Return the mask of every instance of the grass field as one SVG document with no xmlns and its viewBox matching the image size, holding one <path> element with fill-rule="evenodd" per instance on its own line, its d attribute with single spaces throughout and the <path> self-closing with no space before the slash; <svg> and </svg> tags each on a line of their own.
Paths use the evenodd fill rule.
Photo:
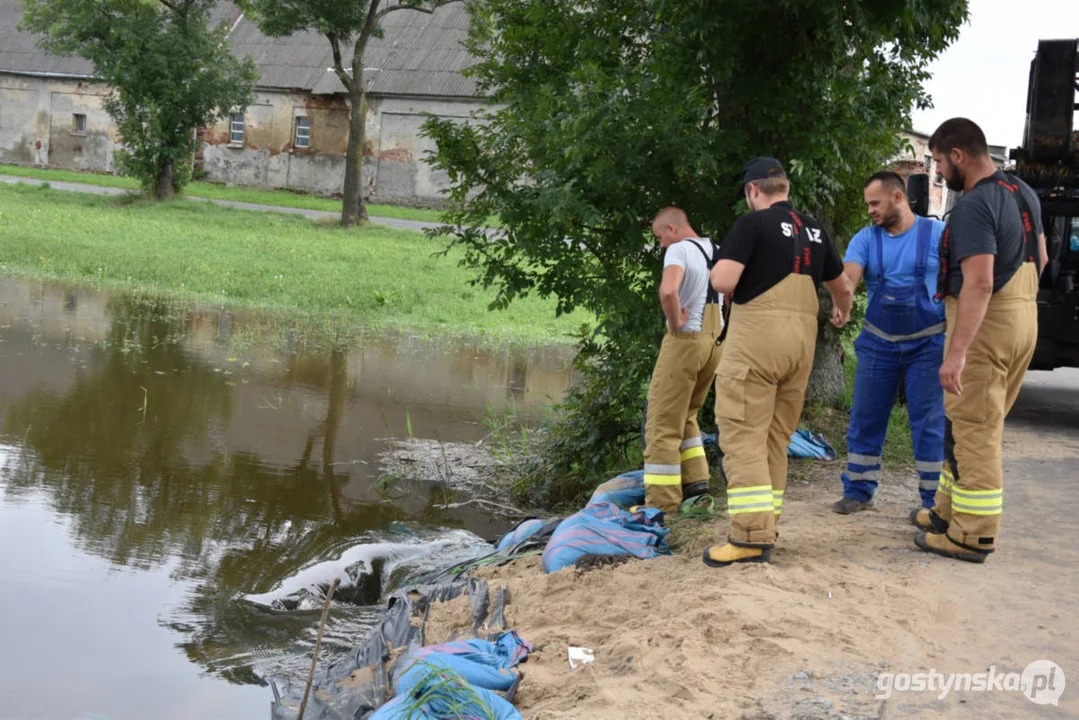
<svg viewBox="0 0 1079 720">
<path fill-rule="evenodd" d="M 0 272 L 159 295 L 163 297 L 217 302 L 346 321 L 356 327 L 410 329 L 528 343 L 565 342 L 587 317 L 580 314 L 556 319 L 553 302 L 527 297 L 504 311 L 487 311 L 493 292 L 468 285 L 473 273 L 456 265 L 460 255 L 434 256 L 445 248 L 444 241 L 429 239 L 420 234 L 373 225 L 357 229 L 321 228 L 303 218 L 274 213 L 251 212 L 192 202 L 155 203 L 66 192 L 21 185 L 0 185 Z"/>
<path fill-rule="evenodd" d="M 184 189 L 187 196 L 295 208 L 341 213 L 342 200 L 301 194 L 285 190 L 268 190 L 201 182 L 193 182 Z M 139 191 L 139 183 L 132 178 L 108 174 L 37 168 L 0 164 L 0 175 L 34 178 L 51 182 L 66 182 L 118 188 L 134 191 Z M 430 222 L 440 222 L 441 211 L 409 208 L 387 205 L 369 204 L 368 213 L 373 216 Z"/>
</svg>

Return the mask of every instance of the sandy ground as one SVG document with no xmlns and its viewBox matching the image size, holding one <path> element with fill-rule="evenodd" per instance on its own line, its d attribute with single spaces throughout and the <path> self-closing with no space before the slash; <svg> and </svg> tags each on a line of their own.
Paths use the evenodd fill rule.
<svg viewBox="0 0 1079 720">
<path fill-rule="evenodd" d="M 675 556 L 582 572 L 571 568 L 547 577 L 535 557 L 480 573 L 495 587 L 505 583 L 512 593 L 506 619 L 538 649 L 522 668 L 524 677 L 516 702 L 526 719 L 543 720 L 578 718 L 988 718 L 1079 717 L 1079 633 L 1075 624 L 1079 556 L 1079 521 L 1070 509 L 1079 468 L 1079 375 L 1034 374 L 1010 420 L 1005 446 L 1005 517 L 999 550 L 982 567 L 923 554 L 914 548 L 907 516 L 916 499 L 914 472 L 893 474 L 882 483 L 876 509 L 853 516 L 835 516 L 827 506 L 839 496 L 839 464 L 818 465 L 789 487 L 773 565 L 712 569 L 701 564 L 700 553 L 715 537 L 726 537 L 726 520 L 705 526 Z M 1070 683 L 1057 706 L 1033 704 L 1021 691 L 902 692 L 902 679 L 888 698 L 879 684 L 883 673 L 985 673 L 1022 673 L 1028 664 L 1041 658 L 1058 663 Z M 570 670 L 566 650 L 573 644 L 595 650 L 595 663 Z"/>
</svg>

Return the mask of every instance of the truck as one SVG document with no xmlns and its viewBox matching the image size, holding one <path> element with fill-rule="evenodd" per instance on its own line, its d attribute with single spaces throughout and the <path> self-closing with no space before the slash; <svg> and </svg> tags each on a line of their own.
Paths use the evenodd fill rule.
<svg viewBox="0 0 1079 720">
<path fill-rule="evenodd" d="M 1029 370 L 1051 370 L 1061 367 L 1079 367 L 1079 132 L 1075 129 L 1076 94 L 1079 89 L 1079 38 L 1040 41 L 1030 66 L 1023 143 L 1008 154 L 1012 164 L 1006 170 L 1026 182 L 1038 194 L 1049 260 L 1042 274 L 1037 298 L 1038 314 L 1038 340 Z M 929 179 L 927 173 L 916 173 L 908 177 L 908 194 L 915 213 L 927 216 L 929 204 Z M 949 193 L 948 210 L 953 205 L 959 194 Z"/>
</svg>

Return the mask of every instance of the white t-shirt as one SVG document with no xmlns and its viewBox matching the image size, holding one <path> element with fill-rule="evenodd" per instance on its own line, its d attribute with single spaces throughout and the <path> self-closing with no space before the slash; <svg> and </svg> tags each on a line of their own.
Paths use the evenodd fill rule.
<svg viewBox="0 0 1079 720">
<path fill-rule="evenodd" d="M 678 266 L 683 268 L 684 274 L 679 290 L 680 307 L 689 309 L 687 322 L 680 332 L 699 332 L 702 328 L 704 307 L 710 280 L 708 266 L 700 247 L 711 260 L 713 251 L 712 243 L 706 238 L 686 238 L 667 247 L 663 267 Z M 720 295 L 720 310 L 724 298 Z"/>
</svg>

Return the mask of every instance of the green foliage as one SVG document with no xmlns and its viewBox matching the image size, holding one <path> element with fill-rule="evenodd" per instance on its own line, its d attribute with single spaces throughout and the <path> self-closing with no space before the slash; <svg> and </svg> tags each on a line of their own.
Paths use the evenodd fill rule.
<svg viewBox="0 0 1079 720">
<path fill-rule="evenodd" d="M 211 28 L 211 12 L 216 0 L 177 0 L 154 2 L 146 0 L 25 0 L 24 27 L 42 34 L 41 47 L 55 54 L 78 54 L 93 63 L 95 75 L 111 88 L 104 107 L 115 122 L 126 149 L 117 153 L 117 163 L 124 173 L 138 179 L 146 193 L 165 198 L 182 189 L 190 178 L 189 160 L 196 146 L 195 130 L 213 123 L 230 111 L 247 105 L 257 73 L 251 59 L 240 62 L 232 55 L 226 42 L 227 24 Z"/>
<path fill-rule="evenodd" d="M 584 307 L 599 319 L 581 340 L 579 363 L 582 381 L 566 398 L 566 421 L 550 433 L 554 495 L 574 493 L 615 460 L 640 425 L 640 410 L 663 324 L 655 296 L 662 256 L 649 237 L 650 219 L 667 203 L 684 207 L 697 229 L 719 240 L 743 208 L 739 182 L 741 166 L 754 155 L 774 155 L 786 163 L 792 178 L 794 203 L 818 215 L 840 242 L 864 223 L 861 182 L 896 153 L 913 106 L 929 102 L 922 88 L 928 63 L 954 40 L 967 14 L 967 0 L 788 0 L 764 2 L 733 0 L 587 0 L 569 5 L 530 0 L 476 0 L 470 50 L 479 58 L 471 72 L 496 105 L 468 125 L 431 117 L 424 126 L 439 148 L 430 158 L 453 180 L 453 246 L 465 249 L 465 263 L 479 272 L 477 282 L 497 289 L 495 308 L 532 293 L 555 297 L 561 313 Z M 495 240 L 474 228 L 490 214 L 501 217 L 503 233 Z"/>
</svg>

